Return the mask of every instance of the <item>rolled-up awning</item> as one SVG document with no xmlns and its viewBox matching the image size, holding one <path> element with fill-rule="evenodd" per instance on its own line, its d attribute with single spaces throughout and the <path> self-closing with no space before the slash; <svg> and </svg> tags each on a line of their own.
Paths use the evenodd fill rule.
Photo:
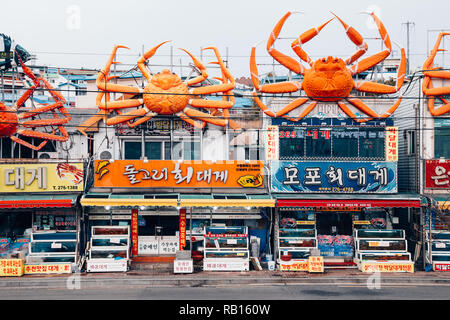
<svg viewBox="0 0 450 320">
<path fill-rule="evenodd" d="M 281 195 L 275 195 L 278 207 L 320 208 L 332 208 L 337 209 L 341 208 L 344 210 L 348 208 L 358 209 L 361 208 L 394 208 L 398 207 L 417 208 L 421 208 L 422 200 L 420 196 L 416 194 L 382 194 L 364 195 L 328 194 L 324 195 L 312 194 L 297 194 L 293 195 L 283 194 Z"/>
<path fill-rule="evenodd" d="M 238 195 L 230 194 L 212 194 L 207 196 L 189 195 L 181 195 L 180 203 L 181 207 L 275 207 L 275 199 L 273 199 L 268 195 L 248 195 L 242 194 Z"/>
<path fill-rule="evenodd" d="M 82 206 L 100 206 L 123 207 L 148 206 L 159 206 L 178 207 L 178 194 L 162 195 L 130 194 L 114 194 L 90 193 L 83 196 L 80 202 Z"/>
<path fill-rule="evenodd" d="M 80 202 L 82 206 L 99 206 L 124 207 L 147 206 L 182 207 L 275 207 L 275 200 L 268 195 L 225 194 L 168 194 L 164 195 L 142 194 L 112 194 L 90 193 L 83 196 Z"/>
<path fill-rule="evenodd" d="M 24 194 L 22 195 L 14 195 L 0 196 L 0 208 L 14 209 L 27 208 L 69 208 L 75 206 L 79 194 L 59 195 L 45 195 L 47 194 L 37 195 Z"/>
</svg>

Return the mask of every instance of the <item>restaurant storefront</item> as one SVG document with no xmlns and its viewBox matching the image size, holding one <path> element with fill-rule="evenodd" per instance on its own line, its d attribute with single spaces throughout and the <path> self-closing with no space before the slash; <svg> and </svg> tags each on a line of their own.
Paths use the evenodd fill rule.
<svg viewBox="0 0 450 320">
<path fill-rule="evenodd" d="M 278 262 L 281 270 L 306 271 L 307 266 L 306 262 L 312 249 L 319 249 L 324 259 L 325 267 L 356 267 L 365 272 L 369 267 L 382 271 L 392 270 L 413 272 L 414 266 L 412 255 L 414 248 L 408 247 L 405 230 L 411 217 L 408 212 L 404 213 L 400 208 L 409 208 L 420 212 L 421 198 L 416 194 L 397 194 L 397 162 L 373 161 L 340 161 L 328 162 L 272 161 L 272 179 L 271 186 L 272 194 L 277 201 L 275 213 L 275 243 Z"/>
<path fill-rule="evenodd" d="M 248 270 L 248 262 L 251 254 L 251 241 L 256 237 L 259 245 L 257 255 L 268 247 L 267 232 L 271 212 L 265 208 L 274 207 L 275 201 L 269 197 L 265 191 L 264 167 L 262 161 L 171 161 L 157 160 L 153 161 L 127 160 L 106 161 L 98 160 L 95 164 L 95 179 L 93 188 L 80 200 L 86 215 L 86 232 L 91 236 L 94 226 L 129 226 L 129 255 L 125 256 L 131 263 L 144 262 L 173 262 L 179 250 L 189 250 L 193 259 L 211 270 Z M 106 248 L 102 259 L 110 258 L 117 259 L 111 248 Z M 231 239 L 229 242 L 224 235 L 234 233 L 242 240 Z M 245 256 L 246 263 L 231 263 L 233 254 L 241 262 Z M 241 247 L 244 238 L 245 248 L 237 255 L 234 246 Z M 211 243 L 209 236 L 205 237 L 206 233 L 214 236 Z M 213 241 L 223 237 L 225 241 Z"/>
<path fill-rule="evenodd" d="M 0 202 L 0 220 L 1 248 L 0 255 L 1 259 L 18 259 L 23 261 L 23 274 L 30 274 L 68 273 L 78 269 L 79 257 L 80 229 L 79 223 L 81 210 L 78 206 L 78 200 L 84 188 L 84 174 L 83 163 L 68 163 L 64 162 L 52 163 L 28 163 L 0 163 L 0 181 L 1 185 Z"/>
<path fill-rule="evenodd" d="M 424 192 L 429 201 L 424 221 L 424 227 L 426 235 L 426 265 L 434 271 L 450 271 L 450 178 L 450 160 L 441 159 L 439 160 L 425 160 L 425 173 Z"/>
</svg>

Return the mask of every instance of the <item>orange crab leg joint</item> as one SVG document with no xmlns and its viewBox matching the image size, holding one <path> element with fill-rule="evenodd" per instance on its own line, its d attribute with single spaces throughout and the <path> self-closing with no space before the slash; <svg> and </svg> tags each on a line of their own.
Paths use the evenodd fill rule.
<svg viewBox="0 0 450 320">
<path fill-rule="evenodd" d="M 267 51 L 274 59 L 291 71 L 304 76 L 302 82 L 288 81 L 262 85 L 259 80 L 259 74 L 255 56 L 256 46 L 252 48 L 250 56 L 250 68 L 251 78 L 254 88 L 253 97 L 255 102 L 264 113 L 271 117 L 281 117 L 294 121 L 298 121 L 307 116 L 315 107 L 318 101 L 329 103 L 335 103 L 351 118 L 358 122 L 365 122 L 375 118 L 384 118 L 390 116 L 398 107 L 402 100 L 402 96 L 385 112 L 379 115 L 360 100 L 349 95 L 353 90 L 382 94 L 390 94 L 398 92 L 402 86 L 405 78 L 406 68 L 406 58 L 405 51 L 401 47 L 401 61 L 397 73 L 396 85 L 392 86 L 368 81 L 354 83 L 353 76 L 374 66 L 390 55 L 391 51 L 391 41 L 384 26 L 375 14 L 370 14 L 375 22 L 386 49 L 358 62 L 356 61 L 367 52 L 368 47 L 361 34 L 336 15 L 318 27 L 307 30 L 291 43 L 291 47 L 298 57 L 309 64 L 311 68 L 306 68 L 288 56 L 274 49 L 273 46 L 291 12 L 287 12 L 276 24 L 267 42 Z M 328 25 L 335 17 L 344 28 L 347 36 L 359 49 L 352 56 L 344 61 L 340 58 L 329 56 L 313 61 L 303 49 L 303 45 L 318 35 L 324 27 Z M 266 94 L 280 94 L 297 92 L 303 90 L 308 98 L 300 98 L 293 101 L 277 112 L 273 111 L 263 103 L 261 98 Z M 303 108 L 299 116 L 291 117 L 288 114 L 298 108 Z M 351 109 L 355 108 L 363 113 L 366 117 L 357 116 Z M 432 90 L 430 82 L 426 82 L 427 90 Z M 438 74 L 443 77 L 447 77 L 447 74 Z M 343 102 L 348 101 L 352 108 Z"/>
<path fill-rule="evenodd" d="M 424 95 L 428 97 L 428 110 L 432 116 L 440 116 L 446 114 L 450 112 L 450 104 L 444 97 L 450 94 L 450 86 L 434 87 L 432 82 L 433 78 L 442 79 L 450 79 L 450 71 L 446 71 L 438 70 L 434 66 L 434 60 L 437 53 L 446 50 L 439 49 L 442 39 L 446 36 L 450 35 L 450 33 L 446 32 L 441 32 L 438 36 L 435 45 L 431 51 L 430 54 L 425 61 L 422 68 L 423 68 L 424 80 L 422 86 L 422 90 Z M 435 105 L 436 98 L 444 103 L 436 109 Z"/>
<path fill-rule="evenodd" d="M 11 107 L 7 107 L 0 102 L 0 137 L 8 137 L 13 141 L 33 150 L 39 151 L 46 145 L 48 141 L 67 141 L 69 135 L 63 125 L 68 123 L 71 118 L 64 106 L 66 102 L 63 96 L 52 87 L 48 81 L 41 77 L 36 77 L 31 69 L 23 63 L 18 55 L 22 69 L 27 77 L 31 79 L 33 85 L 17 100 L 15 105 Z M 48 91 L 55 103 L 41 106 L 20 114 L 16 112 L 25 106 L 26 101 L 31 97 L 36 89 L 43 89 Z M 37 145 L 34 145 L 21 139 L 19 136 L 31 137 L 44 140 Z M 26 120 L 26 119 L 42 115 L 51 112 L 53 119 L 48 119 Z M 40 128 L 47 128 L 51 129 L 52 133 L 42 132 Z M 57 129 L 60 134 L 55 134 Z M 26 129 L 31 127 L 33 130 Z"/>
<path fill-rule="evenodd" d="M 233 107 L 235 102 L 233 92 L 235 85 L 234 78 L 222 60 L 218 51 L 215 47 L 208 47 L 203 50 L 213 50 L 217 58 L 212 64 L 219 64 L 222 76 L 217 78 L 222 84 L 200 86 L 208 77 L 207 70 L 202 62 L 187 50 L 181 49 L 190 56 L 198 74 L 195 78 L 182 81 L 179 76 L 167 69 L 153 75 L 147 68 L 146 62 L 155 55 L 158 49 L 168 41 L 164 41 L 144 53 L 137 61 L 137 66 L 147 81 L 145 88 L 141 89 L 137 87 L 111 83 L 109 81 L 117 77 L 109 75 L 111 65 L 119 63 L 115 60 L 118 48 L 128 48 L 124 46 L 115 46 L 103 70 L 97 76 L 97 86 L 100 91 L 97 96 L 96 103 L 100 111 L 77 128 L 85 135 L 87 129 L 95 125 L 102 119 L 106 125 L 126 124 L 130 128 L 138 126 L 158 115 L 177 115 L 184 121 L 198 128 L 204 128 L 207 123 L 224 127 L 230 123 L 228 119 L 229 115 L 228 110 Z M 214 94 L 223 100 L 205 100 L 194 96 L 207 95 Z M 111 101 L 110 93 L 122 93 L 118 99 Z M 223 110 L 223 119 L 217 118 L 218 110 Z M 191 90 L 189 87 L 194 85 L 199 86 Z M 237 124 L 233 122 L 233 127 L 238 128 Z M 207 110 L 205 112 L 193 108 Z"/>
</svg>

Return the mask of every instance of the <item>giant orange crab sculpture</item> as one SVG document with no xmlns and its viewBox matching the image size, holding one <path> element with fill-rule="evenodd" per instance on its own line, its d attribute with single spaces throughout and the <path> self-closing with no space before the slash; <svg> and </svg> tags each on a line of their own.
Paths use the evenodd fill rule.
<svg viewBox="0 0 450 320">
<path fill-rule="evenodd" d="M 36 77 L 30 68 L 24 64 L 19 57 L 23 72 L 32 80 L 33 84 L 16 102 L 14 106 L 8 107 L 0 102 L 0 137 L 10 137 L 11 140 L 24 146 L 37 151 L 41 150 L 49 141 L 67 141 L 69 135 L 63 125 L 67 123 L 71 118 L 64 106 L 66 101 L 62 95 L 57 91 L 42 77 Z M 21 108 L 24 107 L 25 103 L 33 94 L 38 89 L 43 89 L 48 91 L 54 101 L 54 104 L 45 105 L 26 111 L 21 112 Z M 31 144 L 18 136 L 37 138 L 43 140 L 37 145 Z M 43 116 L 50 111 L 53 118 L 39 119 L 34 118 Z M 44 132 L 47 129 L 51 129 L 52 133 Z M 55 126 L 58 129 L 60 134 L 56 134 Z"/>
<path fill-rule="evenodd" d="M 428 104 L 429 112 L 434 116 L 439 116 L 450 112 L 450 102 L 443 97 L 450 94 L 450 86 L 446 86 L 434 88 L 432 83 L 432 79 L 450 79 L 450 71 L 436 70 L 441 68 L 434 67 L 434 61 L 436 54 L 440 51 L 444 51 L 444 49 L 439 49 L 440 44 L 444 36 L 450 35 L 450 33 L 441 32 L 439 35 L 434 47 L 431 51 L 430 55 L 426 60 L 423 65 L 424 80 L 422 86 L 423 93 L 428 97 Z M 435 99 L 437 98 L 442 101 L 444 104 L 437 108 L 435 108 Z"/>
<path fill-rule="evenodd" d="M 119 45 L 114 47 L 113 51 L 104 69 L 99 73 L 96 84 L 100 92 L 97 97 L 97 105 L 107 116 L 104 120 L 107 125 L 115 125 L 125 123 L 130 127 L 135 127 L 158 115 L 176 115 L 186 122 L 198 128 L 202 128 L 208 123 L 220 126 L 225 126 L 233 122 L 229 119 L 229 110 L 234 104 L 234 97 L 232 91 L 235 85 L 234 78 L 226 67 L 218 51 L 215 47 L 204 48 L 214 51 L 217 61 L 211 62 L 220 66 L 222 78 L 215 78 L 222 82 L 221 84 L 190 88 L 189 87 L 202 83 L 208 76 L 207 71 L 203 63 L 186 50 L 181 49 L 191 57 L 195 66 L 202 73 L 196 77 L 182 81 L 179 76 L 166 69 L 152 76 L 144 63 L 153 56 L 159 47 L 169 41 L 167 41 L 157 45 L 140 57 L 137 62 L 138 67 L 147 81 L 147 86 L 143 89 L 136 87 L 112 83 L 108 81 L 114 78 L 109 75 L 111 65 L 116 63 L 115 58 L 118 48 L 129 48 Z M 197 96 L 216 94 L 222 95 L 222 100 L 204 100 Z M 110 94 L 114 92 L 124 94 L 119 100 L 111 101 Z M 202 109 L 213 110 L 210 112 L 204 112 L 196 109 Z M 114 110 L 116 115 L 110 116 Z"/>
<path fill-rule="evenodd" d="M 309 64 L 310 68 L 306 68 L 298 61 L 276 50 L 273 46 L 286 20 L 292 14 L 288 11 L 276 25 L 267 42 L 267 50 L 270 55 L 281 64 L 290 70 L 303 76 L 303 82 L 292 81 L 260 85 L 255 56 L 256 46 L 252 47 L 250 62 L 251 77 L 255 90 L 253 94 L 255 101 L 264 113 L 272 117 L 283 117 L 292 121 L 298 121 L 303 118 L 313 110 L 319 101 L 335 101 L 349 117 L 358 122 L 365 122 L 375 118 L 385 118 L 391 115 L 400 105 L 401 97 L 382 115 L 378 114 L 365 104 L 362 100 L 350 95 L 352 90 L 380 94 L 396 93 L 401 87 L 404 80 L 406 68 L 406 58 L 404 48 L 401 49 L 401 60 L 397 76 L 396 85 L 392 86 L 368 81 L 354 81 L 352 77 L 373 67 L 388 57 L 391 52 L 391 42 L 384 26 L 375 14 L 370 14 L 375 22 L 386 49 L 376 54 L 355 63 L 369 48 L 363 38 L 354 28 L 348 25 L 341 19 L 335 15 L 345 29 L 348 37 L 359 49 L 345 61 L 339 58 L 331 57 L 324 58 L 313 61 L 303 49 L 302 46 L 316 36 L 333 18 L 316 28 L 311 29 L 301 34 L 297 39 L 292 42 L 291 47 L 301 60 Z M 307 98 L 297 98 L 276 113 L 272 111 L 260 100 L 259 96 L 264 93 L 292 93 L 301 90 L 305 91 Z M 308 102 L 310 102 L 297 118 L 288 117 L 288 114 Z M 345 100 L 368 117 L 358 117 L 344 102 Z"/>
</svg>

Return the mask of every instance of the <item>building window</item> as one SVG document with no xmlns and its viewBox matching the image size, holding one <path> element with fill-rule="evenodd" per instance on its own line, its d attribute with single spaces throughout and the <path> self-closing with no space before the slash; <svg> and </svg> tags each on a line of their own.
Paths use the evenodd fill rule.
<svg viewBox="0 0 450 320">
<path fill-rule="evenodd" d="M 416 154 L 416 135 L 414 130 L 410 130 L 406 131 L 406 137 L 407 155 L 412 155 Z"/>
<path fill-rule="evenodd" d="M 359 128 L 359 157 L 364 158 L 384 158 L 385 136 L 385 128 Z"/>
<path fill-rule="evenodd" d="M 305 157 L 305 128 L 280 127 L 279 132 L 280 136 L 279 137 L 279 155 L 281 159 L 288 159 L 291 157 Z"/>
<path fill-rule="evenodd" d="M 312 157 L 316 158 L 318 157 L 322 158 L 327 158 L 331 157 L 331 129 L 306 128 L 305 135 L 305 139 L 306 145 L 305 149 L 306 153 L 306 157 Z"/>
<path fill-rule="evenodd" d="M 170 143 L 170 141 L 157 141 L 153 142 L 145 142 L 145 157 L 149 160 L 201 160 L 201 156 L 200 143 L 196 141 L 190 141 L 174 142 Z M 139 160 L 142 156 L 141 141 L 124 141 L 124 159 L 129 160 Z"/>
<path fill-rule="evenodd" d="M 332 130 L 333 152 L 333 156 L 336 157 L 350 158 L 354 158 L 358 157 L 358 146 L 359 130 L 356 128 L 336 128 Z"/>
<path fill-rule="evenodd" d="M 450 159 L 450 145 L 449 141 L 450 133 L 450 119 L 435 119 L 435 131 L 434 140 L 435 158 L 441 158 Z"/>
<path fill-rule="evenodd" d="M 377 160 L 381 160 L 385 158 L 385 127 L 330 127 L 326 128 L 308 127 L 296 127 L 280 126 L 279 131 L 279 155 L 281 160 L 289 160 L 314 158 L 325 159 L 335 158 L 344 159 L 357 159 L 361 158 Z"/>
<path fill-rule="evenodd" d="M 18 143 L 14 143 L 9 137 L 5 137 L 0 139 L 0 158 L 12 158 L 31 159 L 38 158 L 39 153 L 44 152 L 56 152 L 55 141 L 48 141 L 44 147 L 40 151 L 35 151 L 23 145 Z M 40 145 L 43 141 L 43 140 L 35 138 L 20 136 L 21 139 L 35 146 Z"/>
</svg>

